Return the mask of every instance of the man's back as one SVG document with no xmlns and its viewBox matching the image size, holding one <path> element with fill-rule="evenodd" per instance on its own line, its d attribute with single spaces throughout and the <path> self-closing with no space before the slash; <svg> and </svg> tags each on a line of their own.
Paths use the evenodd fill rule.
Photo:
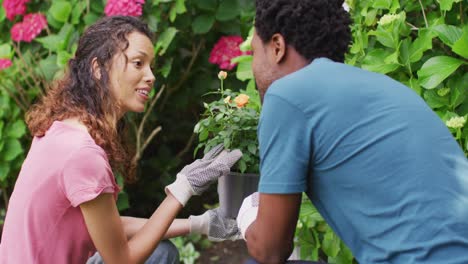
<svg viewBox="0 0 468 264">
<path fill-rule="evenodd" d="M 360 263 L 468 263 L 468 161 L 448 130 L 434 112 L 410 89 L 383 75 L 372 73 L 325 59 L 317 59 L 310 65 L 275 82 L 269 89 L 265 97 L 259 133 L 262 164 L 261 169 L 262 176 L 259 191 L 263 193 L 292 193 L 305 191 L 326 220 L 351 249 Z"/>
</svg>

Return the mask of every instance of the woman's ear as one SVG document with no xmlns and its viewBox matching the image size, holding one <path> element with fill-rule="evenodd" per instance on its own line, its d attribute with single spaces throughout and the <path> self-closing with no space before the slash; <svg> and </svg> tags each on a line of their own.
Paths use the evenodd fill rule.
<svg viewBox="0 0 468 264">
<path fill-rule="evenodd" d="M 270 42 L 272 46 L 273 52 L 274 60 L 276 63 L 280 63 L 285 57 L 286 53 L 286 44 L 284 38 L 281 34 L 277 33 L 276 33 L 271 37 L 271 41 Z"/>
<path fill-rule="evenodd" d="M 102 79 L 101 78 L 101 71 L 99 65 L 97 61 L 97 58 L 96 57 L 92 59 L 92 69 L 94 77 L 98 80 Z"/>
</svg>

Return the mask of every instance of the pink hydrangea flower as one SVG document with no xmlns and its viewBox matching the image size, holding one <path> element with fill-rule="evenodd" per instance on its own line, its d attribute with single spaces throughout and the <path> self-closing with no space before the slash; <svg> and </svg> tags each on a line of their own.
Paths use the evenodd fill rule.
<svg viewBox="0 0 468 264">
<path fill-rule="evenodd" d="M 14 20 L 15 16 L 18 15 L 24 15 L 26 11 L 26 3 L 30 1 L 31 0 L 4 0 L 2 5 L 4 8 L 6 12 L 6 16 L 10 21 Z"/>
<path fill-rule="evenodd" d="M 231 59 L 239 56 L 244 55 L 250 54 L 250 52 L 242 52 L 239 47 L 243 40 L 241 36 L 232 35 L 234 36 L 224 36 L 220 38 L 213 48 L 210 54 L 209 61 L 210 63 L 218 65 L 220 69 L 229 70 L 233 69 L 237 65 L 231 63 Z"/>
<path fill-rule="evenodd" d="M 47 26 L 47 22 L 46 18 L 43 14 L 37 13 L 29 14 L 25 15 L 23 21 L 15 24 L 11 30 L 11 38 L 15 41 L 19 42 L 22 41 L 26 42 L 30 42 Z"/>
<path fill-rule="evenodd" d="M 11 66 L 12 64 L 11 60 L 7 59 L 0 59 L 0 70 L 6 69 L 7 68 Z"/>
<path fill-rule="evenodd" d="M 118 15 L 131 16 L 141 16 L 142 14 L 142 8 L 145 2 L 145 0 L 108 0 L 105 7 L 104 11 L 107 17 L 108 16 Z"/>
</svg>

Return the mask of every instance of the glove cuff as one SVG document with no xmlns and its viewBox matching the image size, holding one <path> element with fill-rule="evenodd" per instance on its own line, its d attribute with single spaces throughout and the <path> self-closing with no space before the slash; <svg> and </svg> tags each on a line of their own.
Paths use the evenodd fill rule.
<svg viewBox="0 0 468 264">
<path fill-rule="evenodd" d="M 256 219 L 258 211 L 258 207 L 252 207 L 247 209 L 242 212 L 238 212 L 240 213 L 237 218 L 237 224 L 240 231 L 244 240 L 246 240 L 245 234 L 246 235 L 247 230 L 250 226 Z"/>
<path fill-rule="evenodd" d="M 203 215 L 193 216 L 193 215 L 189 217 L 190 230 L 190 234 L 199 234 L 208 235 L 209 229 L 209 222 L 210 218 L 209 215 L 209 211 L 206 211 Z"/>
<path fill-rule="evenodd" d="M 185 206 L 187 202 L 194 193 L 192 189 L 190 184 L 185 176 L 180 174 L 177 174 L 176 180 L 171 184 L 165 187 L 165 190 L 166 194 L 170 194 L 167 192 L 169 192 L 183 205 L 181 206 Z"/>
</svg>

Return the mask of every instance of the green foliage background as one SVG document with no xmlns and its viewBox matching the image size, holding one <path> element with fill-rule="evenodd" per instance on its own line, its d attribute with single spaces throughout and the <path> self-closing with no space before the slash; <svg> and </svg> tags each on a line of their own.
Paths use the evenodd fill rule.
<svg viewBox="0 0 468 264">
<path fill-rule="evenodd" d="M 187 163 L 193 159 L 192 153 L 197 144 L 197 135 L 192 132 L 203 111 L 202 101 L 210 100 L 202 95 L 218 89 L 217 67 L 208 63 L 209 52 L 220 36 L 236 34 L 246 38 L 251 28 L 254 14 L 254 1 L 246 0 L 147 0 L 144 6 L 143 18 L 157 35 L 155 45 L 156 57 L 156 92 L 163 90 L 155 105 L 146 117 L 135 114 L 128 115 L 135 142 L 149 142 L 148 146 L 142 150 L 139 160 L 139 181 L 135 184 L 125 186 L 125 191 L 119 200 L 119 207 L 123 213 L 138 216 L 148 216 L 164 197 L 163 187 L 174 179 L 174 175 Z M 444 122 L 454 117 L 468 117 L 468 28 L 467 24 L 468 4 L 465 0 L 348 0 L 354 22 L 352 27 L 353 43 L 347 56 L 346 63 L 385 74 L 409 86 L 425 100 Z M 0 9 L 0 57 L 13 59 L 13 66 L 0 72 L 0 186 L 5 206 L 31 141 L 24 122 L 24 113 L 40 94 L 44 93 L 53 79 L 62 74 L 67 61 L 75 51 L 78 38 L 85 28 L 104 15 L 105 0 L 88 1 L 78 0 L 33 0 L 27 4 L 28 13 L 41 12 L 47 16 L 50 27 L 30 43 L 14 43 L 10 38 L 10 29 L 20 18 L 13 22 L 6 19 L 4 8 Z M 350 252 L 326 224 L 310 203 L 304 199 L 295 239 L 303 259 L 323 259 L 331 263 L 355 263 Z M 244 89 L 251 78 L 249 57 L 240 58 L 236 78 L 227 78 L 225 87 Z M 203 203 L 216 203 L 216 192 L 213 190 L 206 195 L 192 199 L 181 216 L 201 212 Z M 468 126 L 466 121 L 463 126 L 449 129 L 464 151 L 468 154 Z M 163 129 L 152 138 L 151 134 L 159 127 Z"/>
</svg>

